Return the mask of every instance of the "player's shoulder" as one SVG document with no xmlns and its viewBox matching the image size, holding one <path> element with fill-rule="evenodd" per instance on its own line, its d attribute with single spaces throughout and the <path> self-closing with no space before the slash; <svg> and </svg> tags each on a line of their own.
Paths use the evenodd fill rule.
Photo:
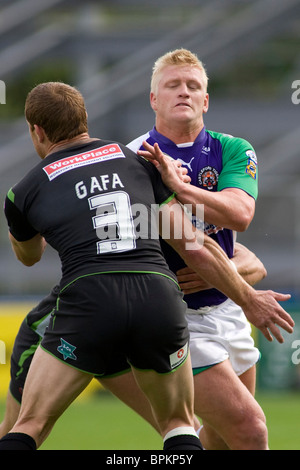
<svg viewBox="0 0 300 470">
<path fill-rule="evenodd" d="M 150 136 L 150 132 L 148 132 L 136 138 L 127 144 L 126 147 L 135 152 L 137 152 L 142 146 L 143 142 L 149 138 Z"/>
<path fill-rule="evenodd" d="M 43 161 L 39 162 L 32 168 L 13 186 L 12 190 L 16 196 L 18 194 L 23 194 L 23 197 L 26 192 L 33 193 L 36 188 L 41 184 L 42 184 L 44 175 L 41 170 L 43 166 Z"/>
<path fill-rule="evenodd" d="M 242 137 L 236 136 L 230 134 L 208 130 L 207 129 L 207 133 L 211 136 L 211 138 L 216 140 L 219 141 L 223 149 L 223 150 L 240 149 L 246 149 L 244 150 L 251 149 L 253 150 L 252 144 L 249 141 Z"/>
</svg>

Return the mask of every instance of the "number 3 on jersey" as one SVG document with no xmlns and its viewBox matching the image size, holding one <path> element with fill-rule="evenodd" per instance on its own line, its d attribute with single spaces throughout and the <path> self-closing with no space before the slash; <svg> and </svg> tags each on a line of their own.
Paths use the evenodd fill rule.
<svg viewBox="0 0 300 470">
<path fill-rule="evenodd" d="M 129 195 L 126 192 L 120 191 L 113 192 L 94 196 L 88 199 L 91 211 L 96 209 L 96 215 L 92 218 L 94 227 L 100 241 L 97 244 L 97 253 L 101 254 L 133 250 L 136 246 L 136 237 Z"/>
</svg>

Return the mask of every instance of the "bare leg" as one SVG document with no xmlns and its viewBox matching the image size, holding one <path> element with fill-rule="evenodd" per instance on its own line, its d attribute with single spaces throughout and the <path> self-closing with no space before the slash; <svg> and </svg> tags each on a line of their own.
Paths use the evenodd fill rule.
<svg viewBox="0 0 300 470">
<path fill-rule="evenodd" d="M 109 379 L 98 379 L 102 386 L 108 390 L 149 423 L 159 434 L 159 426 L 154 418 L 150 404 L 148 400 L 138 386 L 132 372 L 130 370 L 129 372 Z M 20 405 L 12 396 L 10 392 L 8 392 L 7 396 L 5 416 L 0 426 L 0 439 L 12 429 L 16 422 L 20 411 Z M 195 415 L 194 420 L 194 427 L 196 431 L 200 426 L 199 421 Z"/>
<path fill-rule="evenodd" d="M 6 402 L 6 408 L 4 418 L 1 424 L 0 425 L 0 438 L 1 438 L 11 430 L 17 419 L 19 414 L 20 408 L 20 407 L 19 403 L 15 400 L 9 391 L 8 392 Z"/>
<path fill-rule="evenodd" d="M 77 370 L 65 364 L 44 351 L 39 347 L 34 356 L 26 381 L 24 389 L 20 413 L 16 423 L 11 431 L 23 433 L 30 435 L 39 447 L 49 434 L 55 423 L 59 417 L 79 394 L 84 390 L 92 378 L 92 376 Z"/>
<path fill-rule="evenodd" d="M 185 426 L 194 428 L 194 401 L 192 371 L 189 356 L 184 364 L 171 374 L 159 374 L 153 371 L 141 371 L 133 368 L 133 373 L 138 384 L 147 397 L 152 407 L 153 414 L 158 424 L 161 434 L 163 437 L 171 430 L 175 428 Z"/>
<path fill-rule="evenodd" d="M 149 401 L 138 386 L 132 372 L 131 372 L 111 378 L 105 379 L 98 379 L 102 386 L 108 390 L 129 407 L 137 413 L 151 425 L 152 425 L 157 432 L 160 432 L 158 425 L 153 415 Z M 196 416 L 194 416 L 194 426 L 195 430 L 199 429 L 200 423 Z"/>
<path fill-rule="evenodd" d="M 26 381 L 20 413 L 17 421 L 11 432 L 16 433 L 22 433 L 32 436 L 38 448 L 50 433 L 57 419 L 88 384 L 92 378 L 91 375 L 81 372 L 65 364 L 38 347 L 31 365 Z M 152 408 L 162 436 L 175 428 L 186 426 L 193 431 L 189 433 L 194 434 L 193 425 L 193 388 L 191 367 L 189 359 L 174 374 L 161 375 L 151 371 L 143 372 L 135 370 L 134 374 L 141 388 L 147 396 L 152 405 Z"/>
<path fill-rule="evenodd" d="M 208 449 L 235 449 L 264 450 L 268 449 L 268 436 L 265 418 L 263 411 L 253 396 L 255 388 L 255 367 L 249 370 L 239 378 L 233 370 L 229 361 L 227 360 L 199 374 L 194 377 L 195 389 L 195 413 L 203 419 L 203 427 L 200 434 L 200 439 L 204 447 Z"/>
<path fill-rule="evenodd" d="M 142 417 L 149 423 L 152 425 L 157 432 L 160 432 L 157 422 L 154 418 L 150 404 L 148 400 L 137 384 L 132 372 L 130 372 L 111 378 L 99 379 L 99 381 L 103 386 L 105 388 L 115 395 L 119 399 Z"/>
</svg>

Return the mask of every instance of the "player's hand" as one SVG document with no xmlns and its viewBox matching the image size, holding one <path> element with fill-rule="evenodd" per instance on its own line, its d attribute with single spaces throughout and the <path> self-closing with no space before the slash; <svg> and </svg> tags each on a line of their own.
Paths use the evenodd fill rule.
<svg viewBox="0 0 300 470">
<path fill-rule="evenodd" d="M 188 169 L 182 166 L 182 163 L 177 160 L 171 159 L 171 163 L 175 166 L 176 172 L 181 181 L 185 183 L 190 183 L 191 179 L 188 175 Z"/>
<path fill-rule="evenodd" d="M 287 294 L 278 293 L 270 290 L 265 291 L 255 291 L 256 293 L 255 297 L 245 305 L 242 306 L 244 312 L 250 323 L 251 323 L 260 330 L 268 341 L 273 341 L 272 335 L 276 338 L 279 343 L 283 343 L 284 341 L 283 337 L 278 327 L 279 327 L 289 333 L 293 333 L 294 322 L 292 318 L 281 306 L 278 302 L 289 300 L 291 296 Z"/>
<path fill-rule="evenodd" d="M 177 271 L 176 274 L 179 285 L 182 291 L 185 295 L 194 293 L 211 288 L 211 286 L 190 268 L 188 266 Z"/>
<path fill-rule="evenodd" d="M 180 163 L 173 160 L 162 152 L 158 144 L 156 143 L 152 147 L 148 142 L 144 141 L 143 146 L 146 150 L 139 150 L 137 153 L 153 163 L 161 174 L 162 179 L 165 184 L 170 189 L 175 192 L 179 192 L 179 188 L 184 183 L 190 182 L 191 180 L 187 173 L 187 169 L 181 167 Z"/>
</svg>

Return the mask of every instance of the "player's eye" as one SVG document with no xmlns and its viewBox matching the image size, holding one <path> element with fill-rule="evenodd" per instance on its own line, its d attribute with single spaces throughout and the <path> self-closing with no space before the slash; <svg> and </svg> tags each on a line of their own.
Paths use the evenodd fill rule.
<svg viewBox="0 0 300 470">
<path fill-rule="evenodd" d="M 169 85 L 168 83 L 168 88 L 175 88 L 179 85 L 176 83 L 170 83 Z"/>
<path fill-rule="evenodd" d="M 190 82 L 188 85 L 189 88 L 193 90 L 196 90 L 201 88 L 200 84 L 199 84 L 195 82 Z"/>
</svg>

